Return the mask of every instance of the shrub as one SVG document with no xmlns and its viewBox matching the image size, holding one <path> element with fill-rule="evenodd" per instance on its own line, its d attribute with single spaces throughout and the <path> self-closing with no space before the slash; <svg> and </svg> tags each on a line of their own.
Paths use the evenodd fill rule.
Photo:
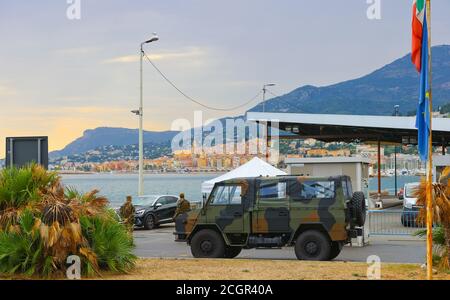
<svg viewBox="0 0 450 300">
<path fill-rule="evenodd" d="M 442 172 L 438 181 L 438 182 L 432 184 L 432 192 L 433 196 L 431 202 L 433 221 L 440 226 L 433 230 L 433 238 L 437 246 L 434 250 L 435 256 L 439 258 L 438 266 L 443 269 L 450 269 L 450 167 L 446 167 Z M 423 179 L 414 195 L 417 197 L 417 204 L 423 206 L 419 213 L 418 220 L 424 223 L 427 214 L 426 207 L 428 199 L 427 198 L 427 182 Z"/>
<path fill-rule="evenodd" d="M 134 264 L 135 257 L 130 255 L 131 252 L 134 247 L 132 238 L 127 231 L 123 230 L 123 225 L 114 220 L 113 216 L 106 221 L 99 217 L 82 217 L 80 221 L 82 225 L 83 234 L 87 239 L 93 250 L 97 256 L 97 261 L 100 268 L 118 272 L 125 272 L 131 268 Z"/>
<path fill-rule="evenodd" d="M 434 264 L 443 269 L 449 269 L 447 259 L 448 255 L 447 251 L 445 234 L 444 229 L 442 225 L 438 225 L 433 228 L 432 234 L 433 244 L 433 264 Z M 426 237 L 427 231 L 426 229 L 421 229 L 414 233 L 415 236 Z"/>
<path fill-rule="evenodd" d="M 132 253 L 133 247 L 133 242 L 125 227 L 117 221 L 115 215 L 107 206 L 108 202 L 106 198 L 99 196 L 96 190 L 82 195 L 73 188 L 63 188 L 57 173 L 49 172 L 37 165 L 31 165 L 21 169 L 5 169 L 0 172 L 0 273 L 9 274 L 24 274 L 28 276 L 64 276 L 66 269 L 66 258 L 71 255 L 77 255 L 81 258 L 83 274 L 90 276 L 98 274 L 102 271 L 125 272 L 131 269 L 134 265 L 136 258 Z"/>
</svg>

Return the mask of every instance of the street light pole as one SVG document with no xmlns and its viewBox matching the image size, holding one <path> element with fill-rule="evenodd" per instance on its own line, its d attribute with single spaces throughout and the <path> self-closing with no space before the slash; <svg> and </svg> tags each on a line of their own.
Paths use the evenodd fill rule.
<svg viewBox="0 0 450 300">
<path fill-rule="evenodd" d="M 270 160 L 269 159 L 270 144 L 269 129 L 269 122 L 267 121 L 265 122 L 266 132 L 266 137 L 265 135 L 266 140 L 265 145 L 266 143 L 266 155 L 265 153 L 266 161 Z M 270 83 L 268 84 L 264 84 L 263 87 L 263 103 L 262 101 L 263 107 L 263 112 L 265 112 L 265 108 L 266 96 L 267 87 L 271 86 L 275 86 L 275 84 L 274 83 Z"/>
<path fill-rule="evenodd" d="M 395 188 L 395 192 L 394 196 L 397 196 L 398 185 L 397 170 L 397 145 L 394 145 L 394 174 Z M 399 110 L 400 106 L 399 105 L 395 105 L 394 108 L 394 114 L 395 116 L 399 116 Z"/>
<path fill-rule="evenodd" d="M 140 94 L 139 117 L 139 178 L 138 191 L 138 195 L 141 196 L 143 195 L 143 139 L 143 60 L 144 54 L 143 47 L 143 43 L 141 43 L 140 52 Z"/>
<path fill-rule="evenodd" d="M 267 87 L 274 86 L 276 85 L 273 83 L 269 83 L 271 84 L 264 84 L 263 87 L 263 112 L 265 112 L 265 103 L 266 95 Z"/>
<path fill-rule="evenodd" d="M 144 183 L 143 174 L 144 164 L 143 129 L 143 60 L 145 53 L 143 49 L 144 44 L 150 43 L 159 40 L 158 36 L 154 33 L 152 38 L 140 44 L 140 102 L 138 111 L 131 111 L 139 116 L 139 176 L 138 191 L 138 195 L 141 196 L 144 194 L 144 189 L 143 187 Z"/>
</svg>

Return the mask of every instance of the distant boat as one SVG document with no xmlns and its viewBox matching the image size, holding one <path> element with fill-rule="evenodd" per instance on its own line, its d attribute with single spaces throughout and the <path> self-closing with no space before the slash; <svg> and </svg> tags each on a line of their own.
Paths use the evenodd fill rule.
<svg viewBox="0 0 450 300">
<path fill-rule="evenodd" d="M 422 169 L 416 169 L 414 172 L 414 176 L 425 176 L 426 174 L 426 170 Z"/>
</svg>

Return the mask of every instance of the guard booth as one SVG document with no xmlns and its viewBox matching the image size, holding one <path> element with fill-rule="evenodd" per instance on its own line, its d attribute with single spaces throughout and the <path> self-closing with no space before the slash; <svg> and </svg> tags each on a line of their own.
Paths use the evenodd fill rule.
<svg viewBox="0 0 450 300">
<path fill-rule="evenodd" d="M 6 157 L 5 166 L 6 168 L 13 167 L 20 167 L 24 166 L 33 162 L 41 165 L 47 169 L 48 167 L 48 137 L 6 137 Z"/>
<path fill-rule="evenodd" d="M 318 158 L 288 158 L 284 160 L 287 167 L 288 174 L 293 175 L 319 177 L 323 177 L 345 175 L 349 176 L 351 179 L 353 191 L 361 191 L 365 194 L 366 206 L 370 208 L 374 204 L 368 199 L 369 167 L 370 161 L 368 158 L 358 157 L 322 157 Z M 358 236 L 355 240 L 355 244 L 359 246 L 365 246 L 366 234 L 363 227 L 361 227 L 358 232 Z"/>
<path fill-rule="evenodd" d="M 295 175 L 321 177 L 345 175 L 349 176 L 351 178 L 353 191 L 362 191 L 365 195 L 366 201 L 366 205 L 369 205 L 368 201 L 369 169 L 370 160 L 368 158 L 358 157 L 321 157 L 319 158 L 286 158 L 285 163 L 287 167 L 288 174 Z"/>
</svg>

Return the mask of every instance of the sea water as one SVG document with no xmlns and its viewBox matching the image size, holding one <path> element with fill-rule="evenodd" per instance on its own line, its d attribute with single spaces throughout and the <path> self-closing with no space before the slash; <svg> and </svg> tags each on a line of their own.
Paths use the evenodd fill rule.
<svg viewBox="0 0 450 300">
<path fill-rule="evenodd" d="M 98 174 L 62 175 L 62 182 L 67 186 L 71 186 L 82 192 L 87 192 L 97 188 L 100 192 L 100 195 L 106 196 L 110 202 L 111 206 L 115 207 L 119 206 L 124 202 L 127 195 L 136 196 L 138 187 L 138 174 L 118 174 L 100 173 Z M 145 174 L 144 179 L 144 193 L 149 195 L 154 194 L 164 194 L 179 195 L 179 193 L 184 193 L 187 199 L 191 201 L 202 201 L 201 184 L 205 181 L 212 179 L 220 175 L 216 173 L 205 173 L 201 174 Z M 382 190 L 386 190 L 393 195 L 395 183 L 394 177 L 383 177 L 381 182 Z M 405 183 L 420 181 L 420 177 L 414 176 L 398 176 L 397 185 L 398 189 L 402 188 Z M 369 183 L 369 191 L 376 191 L 378 182 L 376 178 L 370 178 Z"/>
<path fill-rule="evenodd" d="M 113 207 L 119 206 L 124 202 L 127 195 L 136 196 L 138 188 L 138 174 L 120 174 L 98 173 L 99 174 L 62 175 L 62 181 L 64 185 L 73 187 L 82 192 L 87 192 L 97 188 L 100 192 L 99 194 L 107 197 Z M 144 174 L 144 194 L 149 195 L 162 195 L 160 194 L 178 195 L 183 192 L 189 201 L 202 201 L 201 184 L 204 182 L 220 175 L 211 173 L 209 174 Z"/>
</svg>

